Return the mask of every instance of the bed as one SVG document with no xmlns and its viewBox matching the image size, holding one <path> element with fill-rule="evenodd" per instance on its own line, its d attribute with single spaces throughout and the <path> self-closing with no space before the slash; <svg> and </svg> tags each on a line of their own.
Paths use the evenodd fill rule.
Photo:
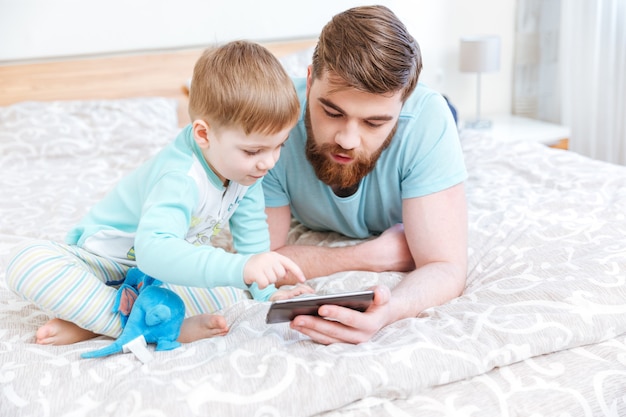
<svg viewBox="0 0 626 417">
<path fill-rule="evenodd" d="M 502 143 L 486 133 L 460 132 L 468 170 L 467 193 L 469 208 L 469 272 L 466 291 L 458 299 L 382 329 L 369 343 L 322 346 L 289 329 L 288 324 L 264 324 L 269 304 L 246 300 L 222 310 L 231 328 L 228 335 L 187 344 L 172 351 L 152 352 L 155 360 L 144 364 L 130 352 L 97 359 L 80 359 L 80 354 L 111 343 L 104 336 L 70 346 L 42 346 L 34 344 L 34 331 L 51 317 L 8 290 L 3 279 L 12 248 L 24 240 L 40 238 L 62 240 L 67 230 L 118 180 L 170 140 L 185 121 L 183 86 L 198 51 L 187 51 L 170 59 L 172 54 L 114 58 L 96 62 L 83 61 L 0 67 L 0 167 L 0 414 L 4 416 L 499 416 L 626 416 L 626 167 L 612 165 L 533 143 Z M 361 289 L 380 283 L 394 286 L 403 274 L 350 271 L 309 281 L 319 294 Z M 359 243 L 333 233 L 313 232 L 294 222 L 290 235 L 291 243 L 339 246 Z M 300 71 L 310 53 L 310 44 L 270 45 L 290 71 Z M 123 68 L 124 61 L 133 68 L 150 62 L 160 63 L 133 73 Z M 230 249 L 228 233 L 219 237 L 219 244 Z"/>
</svg>

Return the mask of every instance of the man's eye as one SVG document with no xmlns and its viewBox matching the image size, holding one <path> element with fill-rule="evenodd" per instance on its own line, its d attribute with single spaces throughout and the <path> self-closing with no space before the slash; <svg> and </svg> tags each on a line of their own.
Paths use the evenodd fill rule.
<svg viewBox="0 0 626 417">
<path fill-rule="evenodd" d="M 365 121 L 365 124 L 370 127 L 374 128 L 378 128 L 382 126 L 384 124 L 380 123 L 376 123 L 368 121 Z"/>
<path fill-rule="evenodd" d="M 332 118 L 338 118 L 342 116 L 342 114 L 340 113 L 334 113 L 329 111 L 325 109 L 324 111 L 326 114 L 328 116 Z"/>
</svg>

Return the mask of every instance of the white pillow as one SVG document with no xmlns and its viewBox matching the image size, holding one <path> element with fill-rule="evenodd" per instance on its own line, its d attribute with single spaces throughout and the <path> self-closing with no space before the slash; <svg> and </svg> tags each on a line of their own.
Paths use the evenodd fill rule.
<svg viewBox="0 0 626 417">
<path fill-rule="evenodd" d="M 292 77 L 306 77 L 308 65 L 310 65 L 315 47 L 314 46 L 279 58 L 279 60 L 285 69 L 288 75 Z"/>
</svg>

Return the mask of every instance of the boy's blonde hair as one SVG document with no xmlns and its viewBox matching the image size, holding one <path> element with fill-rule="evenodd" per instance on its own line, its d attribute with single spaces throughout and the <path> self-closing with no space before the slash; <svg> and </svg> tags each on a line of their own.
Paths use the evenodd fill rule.
<svg viewBox="0 0 626 417">
<path fill-rule="evenodd" d="M 299 115 L 300 107 L 298 98 L 292 81 L 274 55 L 261 45 L 246 41 L 233 41 L 219 47 L 206 49 L 195 65 L 191 85 L 189 99 L 189 113 L 191 120 L 201 119 L 217 128 L 224 127 L 241 127 L 246 134 L 254 133 L 275 134 L 288 127 L 295 125 Z"/>
</svg>

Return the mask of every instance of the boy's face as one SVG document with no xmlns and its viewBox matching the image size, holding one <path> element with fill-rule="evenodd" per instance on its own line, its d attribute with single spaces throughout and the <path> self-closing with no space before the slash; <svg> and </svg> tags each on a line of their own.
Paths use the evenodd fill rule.
<svg viewBox="0 0 626 417">
<path fill-rule="evenodd" d="M 307 155 L 319 178 L 329 186 L 339 188 L 346 188 L 354 186 L 372 170 L 378 158 L 393 136 L 402 106 L 401 92 L 385 95 L 367 93 L 351 88 L 337 88 L 326 72 L 320 79 L 312 80 L 310 68 L 307 83 L 307 98 L 306 121 L 308 137 L 307 144 Z"/>
<path fill-rule="evenodd" d="M 195 123 L 201 123 L 207 126 L 203 122 L 194 122 L 194 132 L 196 139 L 209 166 L 222 181 L 226 185 L 228 181 L 234 181 L 248 187 L 267 174 L 279 159 L 281 148 L 289 135 L 290 127 L 276 134 L 269 134 L 252 133 L 247 136 L 241 128 L 204 128 L 200 127 L 200 132 L 196 132 Z M 199 141 L 198 134 L 202 137 Z M 206 135 L 207 141 L 203 140 Z"/>
</svg>

